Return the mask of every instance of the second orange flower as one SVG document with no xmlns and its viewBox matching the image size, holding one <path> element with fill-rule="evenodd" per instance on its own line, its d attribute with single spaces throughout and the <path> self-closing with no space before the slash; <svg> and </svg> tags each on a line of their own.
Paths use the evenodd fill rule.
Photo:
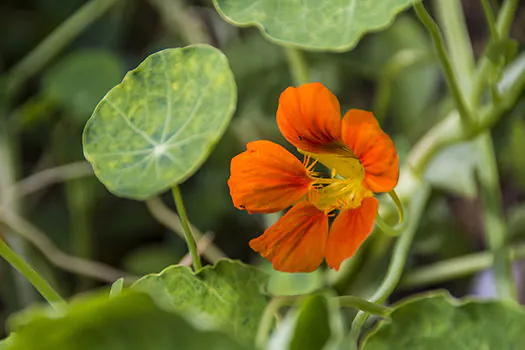
<svg viewBox="0 0 525 350">
<path fill-rule="evenodd" d="M 399 176 L 399 160 L 393 141 L 381 128 L 371 112 L 360 110 L 350 110 L 341 118 L 340 106 L 336 97 L 320 83 L 311 83 L 295 88 L 289 87 L 281 95 L 277 112 L 277 121 L 281 134 L 305 156 L 302 162 L 282 147 L 269 141 L 257 141 L 248 143 L 246 151 L 233 158 L 231 164 L 231 175 L 228 183 L 234 204 L 238 208 L 253 213 L 273 213 L 293 206 L 284 216 L 259 237 L 250 241 L 250 246 L 271 262 L 276 270 L 288 272 L 311 272 L 318 268 L 324 258 L 330 267 L 338 269 L 343 261 L 352 256 L 372 231 L 379 204 L 373 193 L 393 191 Z M 313 169 L 318 161 L 331 170 L 331 176 L 323 177 Z M 329 216 L 336 216 L 329 229 Z"/>
</svg>

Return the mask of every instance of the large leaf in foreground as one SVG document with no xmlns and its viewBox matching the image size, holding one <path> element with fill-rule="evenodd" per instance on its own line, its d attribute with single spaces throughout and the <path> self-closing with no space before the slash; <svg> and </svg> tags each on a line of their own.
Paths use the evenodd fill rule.
<svg viewBox="0 0 525 350">
<path fill-rule="evenodd" d="M 237 26 L 257 26 L 267 38 L 281 44 L 297 46 L 306 49 L 321 50 L 345 51 L 354 47 L 365 33 L 383 28 L 392 22 L 396 14 L 411 6 L 415 0 L 286 0 L 263 0 L 253 1 L 249 4 L 244 0 L 213 0 L 216 9 L 226 20 Z"/>
<path fill-rule="evenodd" d="M 390 321 L 384 321 L 367 339 L 363 346 L 364 350 L 437 350 L 448 349 L 453 350 L 482 349 L 489 350 L 512 349 L 522 349 L 525 343 L 525 311 L 520 305 L 491 300 L 493 301 L 469 299 L 465 301 L 459 301 L 440 291 L 409 299 L 399 304 L 392 313 Z"/>
<path fill-rule="evenodd" d="M 219 50 L 206 45 L 197 45 L 184 48 L 165 50 L 151 55 L 134 70 L 130 71 L 119 85 L 114 88 L 101 100 L 85 128 L 83 138 L 85 156 L 92 164 L 98 178 L 115 195 L 137 199 L 145 199 L 187 179 L 202 165 L 224 132 L 235 109 L 236 97 L 236 86 L 226 58 Z"/>
<path fill-rule="evenodd" d="M 227 335 L 216 332 L 196 330 L 187 320 L 177 314 L 160 309 L 147 294 L 124 292 L 111 299 L 105 295 L 94 296 L 85 296 L 74 302 L 63 311 L 59 313 L 49 309 L 35 308 L 23 311 L 9 321 L 13 332 L 5 346 L 5 350 L 149 350 L 188 350 L 199 349 L 222 350 L 247 350 L 244 346 L 240 345 Z"/>
<path fill-rule="evenodd" d="M 238 262 L 227 260 L 221 260 L 214 266 L 207 266 L 195 275 L 189 267 L 181 266 L 170 266 L 160 273 L 146 276 L 134 284 L 134 288 L 148 293 L 157 301 L 183 314 L 203 316 L 215 328 L 220 328 L 233 333 L 237 338 L 246 341 L 252 341 L 255 337 L 258 325 L 263 312 L 269 299 L 263 293 L 267 280 L 267 275 L 253 267 Z"/>
</svg>

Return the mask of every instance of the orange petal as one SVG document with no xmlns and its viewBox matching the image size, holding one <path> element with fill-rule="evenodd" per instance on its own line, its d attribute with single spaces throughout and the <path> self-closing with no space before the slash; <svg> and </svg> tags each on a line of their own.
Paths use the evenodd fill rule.
<svg viewBox="0 0 525 350">
<path fill-rule="evenodd" d="M 389 136 L 383 132 L 374 116 L 371 112 L 360 110 L 349 110 L 344 117 L 342 128 L 342 138 L 345 145 L 351 149 L 359 159 L 365 170 L 365 177 L 364 182 L 368 188 L 374 192 L 389 192 L 395 187 L 398 181 L 399 173 L 399 159 L 393 142 Z"/>
<path fill-rule="evenodd" d="M 346 259 L 352 257 L 371 232 L 375 221 L 378 207 L 378 200 L 373 197 L 367 197 L 362 202 L 361 206 L 355 209 L 351 209 L 342 211 L 333 222 L 328 239 L 326 249 L 326 261 L 329 266 L 338 270 L 342 262 Z"/>
<path fill-rule="evenodd" d="M 328 216 L 314 206 L 306 202 L 300 202 L 289 210 L 282 218 L 269 228 L 259 237 L 250 241 L 250 247 L 272 262 L 274 269 L 285 272 L 311 272 L 317 269 L 322 262 L 325 252 L 325 248 L 328 231 Z"/>
<path fill-rule="evenodd" d="M 256 141 L 248 143 L 246 151 L 234 157 L 231 162 L 231 173 L 228 183 L 234 204 L 237 208 L 255 212 L 269 213 L 282 210 L 296 203 L 307 193 L 311 182 L 304 165 L 294 156 L 284 148 L 274 143 L 267 141 Z"/>
<path fill-rule="evenodd" d="M 336 143 L 340 141 L 341 129 L 341 115 L 339 103 L 337 99 L 325 86 L 320 83 L 311 83 L 302 85 L 297 88 L 291 87 L 287 88 L 280 96 L 277 114 L 277 123 L 282 134 L 289 142 L 298 148 L 313 153 L 322 153 L 328 151 Z"/>
</svg>

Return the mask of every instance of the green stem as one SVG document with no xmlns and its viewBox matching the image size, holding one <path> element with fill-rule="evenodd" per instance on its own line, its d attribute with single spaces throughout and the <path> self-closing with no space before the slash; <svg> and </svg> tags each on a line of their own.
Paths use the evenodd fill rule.
<svg viewBox="0 0 525 350">
<path fill-rule="evenodd" d="M 520 0 L 505 0 L 505 1 L 501 8 L 496 25 L 497 27 L 498 36 L 501 38 L 506 37 L 509 35 L 512 24 L 514 20 L 514 16 L 518 6 Z"/>
<path fill-rule="evenodd" d="M 180 36 L 187 44 L 210 43 L 213 42 L 206 30 L 206 26 L 202 22 L 202 21 L 191 9 L 187 1 L 179 0 L 150 0 L 151 4 L 156 7 L 159 14 L 163 20 L 166 27 L 174 34 Z"/>
<path fill-rule="evenodd" d="M 457 112 L 453 112 L 436 125 L 422 137 L 409 153 L 407 163 L 412 170 L 417 174 L 422 174 L 429 163 L 437 153 L 446 147 L 459 142 L 469 140 L 480 134 L 494 125 L 504 113 L 515 105 L 525 88 L 525 69 L 521 69 L 515 76 L 512 82 L 507 86 L 502 86 L 500 93 L 502 98 L 499 104 L 492 104 L 478 111 L 478 115 L 480 116 L 478 124 L 471 130 L 465 132 L 457 121 Z"/>
<path fill-rule="evenodd" d="M 490 0 L 481 0 L 483 8 L 489 29 L 490 34 L 492 42 L 497 42 L 498 40 L 498 35 L 499 37 L 496 27 L 495 18 L 493 10 L 491 5 Z"/>
<path fill-rule="evenodd" d="M 406 289 L 419 288 L 444 282 L 469 275 L 484 269 L 491 268 L 494 259 L 492 252 L 480 252 L 437 262 L 433 264 L 426 266 L 407 272 L 403 277 L 400 283 L 400 289 Z"/>
<path fill-rule="evenodd" d="M 493 68 L 493 63 L 486 57 L 482 57 L 475 76 L 473 90 L 470 99 L 470 105 L 477 105 L 486 87 L 486 83 L 489 79 L 488 78 Z M 514 15 L 518 6 L 519 0 L 506 0 L 503 4 L 497 18 L 496 27 L 498 38 L 503 38 L 508 36 L 512 23 L 514 19 Z"/>
<path fill-rule="evenodd" d="M 298 86 L 309 82 L 309 74 L 308 65 L 305 59 L 303 52 L 298 49 L 290 47 L 285 47 L 285 51 L 294 84 Z"/>
<path fill-rule="evenodd" d="M 66 303 L 55 290 L 49 285 L 45 279 L 41 276 L 25 261 L 20 257 L 0 238 L 0 254 L 8 263 L 22 274 L 38 291 L 49 303 L 57 309 L 59 309 L 62 304 Z"/>
<path fill-rule="evenodd" d="M 492 251 L 483 251 L 441 261 L 407 272 L 403 277 L 400 283 L 400 289 L 406 289 L 419 288 L 437 284 L 468 276 L 482 270 L 488 269 L 493 265 L 494 259 L 494 255 Z M 525 243 L 520 244 L 509 248 L 507 255 L 510 260 L 525 259 Z"/>
<path fill-rule="evenodd" d="M 272 326 L 274 322 L 275 315 L 281 307 L 289 305 L 290 301 L 285 298 L 273 298 L 267 305 L 264 311 L 258 326 L 257 335 L 256 333 L 255 343 L 259 349 L 265 349 Z"/>
<path fill-rule="evenodd" d="M 179 187 L 176 185 L 172 188 L 172 192 L 176 207 L 178 213 L 185 233 L 185 237 L 192 260 L 193 268 L 197 273 L 202 267 L 200 257 L 198 253 L 196 242 L 191 229 L 190 225 L 183 202 Z"/>
<path fill-rule="evenodd" d="M 404 225 L 395 228 L 388 225 L 380 215 L 381 214 L 377 213 L 376 218 L 375 224 L 377 225 L 382 232 L 390 236 L 395 237 L 399 236 L 399 234 L 403 232 L 405 228 L 406 224 L 406 220 Z"/>
<path fill-rule="evenodd" d="M 185 233 L 180 217 L 165 205 L 159 197 L 150 197 L 145 203 L 149 211 L 156 220 L 172 231 L 178 236 L 185 239 Z M 226 259 L 227 255 L 218 247 L 211 242 L 203 252 L 202 250 L 202 254 L 209 262 L 215 263 L 222 259 Z M 196 240 L 201 240 L 205 235 L 198 230 L 195 226 L 190 223 L 191 230 Z"/>
<path fill-rule="evenodd" d="M 517 300 L 517 292 L 512 269 L 512 263 L 507 254 L 507 243 L 508 233 L 501 200 L 499 176 L 493 142 L 490 133 L 486 131 L 477 140 L 480 158 L 477 168 L 477 173 L 479 178 L 483 208 L 483 216 L 486 240 L 494 256 L 493 268 L 496 287 L 499 295 L 503 298 Z M 483 6 L 491 34 L 492 43 L 508 36 L 517 3 L 512 1 L 506 1 L 502 9 L 497 25 L 495 25 L 492 10 L 488 1 L 483 1 Z M 498 94 L 493 94 L 499 100 L 492 100 L 490 105 L 500 105 L 502 102 Z M 487 70 L 488 74 L 494 73 L 499 69 L 497 65 L 490 64 L 491 69 Z M 478 95 L 472 94 L 471 103 L 478 103 Z M 492 90 L 497 91 L 494 84 L 490 84 Z"/>
<path fill-rule="evenodd" d="M 274 318 L 279 309 L 285 306 L 292 306 L 304 299 L 308 297 L 308 295 L 298 295 L 296 296 L 290 296 L 276 297 L 268 303 L 261 319 L 256 337 L 256 344 L 260 349 L 265 348 L 273 323 Z M 392 312 L 391 308 L 379 304 L 373 303 L 356 296 L 347 295 L 343 296 L 335 297 L 340 307 L 351 307 L 365 312 L 383 317 L 387 316 Z"/>
<path fill-rule="evenodd" d="M 411 244 L 419 223 L 422 214 L 430 193 L 430 189 L 428 185 L 420 184 L 419 190 L 414 195 L 410 207 L 410 211 L 408 219 L 409 225 L 405 232 L 397 239 L 387 273 L 381 284 L 377 290 L 368 301 L 374 303 L 383 303 L 390 295 L 398 284 L 404 269 Z M 356 316 L 352 324 L 352 328 L 350 334 L 352 343 L 357 345 L 362 326 L 370 314 L 361 311 Z"/>
<path fill-rule="evenodd" d="M 448 50 L 449 60 L 456 77 L 459 84 L 460 92 L 464 98 L 470 92 L 472 85 L 472 79 L 474 72 L 475 62 L 474 55 L 465 19 L 462 8 L 461 0 L 441 0 L 432 2 L 435 4 L 439 26 L 443 29 L 444 39 Z M 472 108 L 467 101 L 467 108 Z"/>
<path fill-rule="evenodd" d="M 17 133 L 13 133 L 8 122 L 8 102 L 5 94 L 2 93 L 0 103 L 0 210 L 5 207 L 13 211 L 18 212 L 22 210 L 21 200 L 17 199 L 12 190 L 21 162 L 19 158 L 18 143 L 19 142 Z M 16 298 L 22 308 L 34 302 L 36 294 L 28 281 L 19 274 L 14 274 L 13 278 L 16 291 Z M 27 243 L 8 228 L 3 233 L 6 241 L 18 255 L 30 261 L 27 252 Z M 6 86 L 0 85 L 0 89 Z"/>
<path fill-rule="evenodd" d="M 392 309 L 383 305 L 371 302 L 359 297 L 348 295 L 342 296 L 336 298 L 338 302 L 341 307 L 350 307 L 372 314 L 380 316 L 387 316 L 391 313 Z"/>
<path fill-rule="evenodd" d="M 79 9 L 73 14 L 57 28 L 43 41 L 26 56 L 14 66 L 8 74 L 8 93 L 11 95 L 15 94 L 21 84 L 34 75 L 44 67 L 55 56 L 69 44 L 93 22 L 103 15 L 103 14 L 120 0 L 91 0 Z"/>
<path fill-rule="evenodd" d="M 491 136 L 489 132 L 485 132 L 479 137 L 477 141 L 480 159 L 477 168 L 477 172 L 479 180 L 483 210 L 483 215 L 485 234 L 489 246 L 494 255 L 494 274 L 497 290 L 500 297 L 516 300 L 517 296 L 516 287 L 513 277 L 512 270 L 512 264 L 506 253 L 508 232 L 503 212 L 500 191 L 500 186 L 496 160 Z"/>
<path fill-rule="evenodd" d="M 466 103 L 462 94 L 451 64 L 450 60 L 447 54 L 442 36 L 436 23 L 427 12 L 422 2 L 415 2 L 414 8 L 418 16 L 427 29 L 432 38 L 438 57 L 443 67 L 444 72 L 447 84 L 456 103 L 464 128 L 468 130 L 471 128 L 473 121 L 472 115 Z"/>
</svg>

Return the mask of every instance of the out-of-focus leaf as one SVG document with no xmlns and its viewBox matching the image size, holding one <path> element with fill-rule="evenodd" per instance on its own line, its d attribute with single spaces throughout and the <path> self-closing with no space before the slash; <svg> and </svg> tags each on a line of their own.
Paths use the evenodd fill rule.
<svg viewBox="0 0 525 350">
<path fill-rule="evenodd" d="M 268 348 L 274 350 L 321 350 L 336 349 L 343 335 L 343 329 L 341 316 L 336 301 L 328 295 L 320 294 L 315 294 L 307 297 L 301 301 L 297 309 L 292 312 L 284 322 L 284 327 L 280 326 L 270 340 Z"/>
<path fill-rule="evenodd" d="M 423 26 L 411 16 L 400 16 L 389 29 L 373 35 L 363 45 L 363 58 L 369 64 L 376 67 L 377 71 L 382 73 L 378 76 L 378 89 L 389 89 L 389 91 L 376 91 L 376 98 L 386 98 L 380 94 L 387 94 L 388 98 L 383 107 L 377 100 L 375 113 L 385 114 L 387 106 L 391 113 L 395 130 L 406 136 L 413 138 L 421 133 L 431 120 L 423 114 L 427 108 L 436 90 L 439 71 L 436 63 L 432 63 L 429 58 L 433 53 L 433 49 Z M 384 114 L 377 116 L 383 118 Z"/>
<path fill-rule="evenodd" d="M 200 230 L 204 232 L 212 230 L 219 225 L 225 214 L 231 212 L 232 208 L 232 204 L 230 195 L 226 186 L 229 175 L 229 169 L 215 169 L 207 168 L 201 170 L 192 182 L 192 188 L 183 189 L 183 197 L 186 198 L 185 202 L 186 208 L 190 217 L 198 217 L 199 221 L 195 223 Z M 225 165 L 229 165 L 229 159 L 223 159 Z"/>
<path fill-rule="evenodd" d="M 495 64 L 500 64 L 502 60 L 503 62 L 507 62 L 514 58 L 517 52 L 518 48 L 518 43 L 515 39 L 505 38 L 504 39 L 494 42 L 489 43 L 485 53 L 487 57 Z"/>
<path fill-rule="evenodd" d="M 187 320 L 177 314 L 160 309 L 149 296 L 141 293 L 132 293 L 128 291 L 110 299 L 105 295 L 85 296 L 71 303 L 67 309 L 59 313 L 49 309 L 36 308 L 25 310 L 11 318 L 10 327 L 13 332 L 7 342 L 5 350 L 135 350 L 210 349 L 214 350 L 247 349 L 226 335 L 217 332 L 196 330 Z"/>
<path fill-rule="evenodd" d="M 433 186 L 454 194 L 465 197 L 474 197 L 477 192 L 477 187 L 474 173 L 476 164 L 479 160 L 476 144 L 470 141 L 448 147 L 439 153 L 431 162 L 426 170 L 425 177 Z"/>
<path fill-rule="evenodd" d="M 160 273 L 146 276 L 134 284 L 133 288 L 149 293 L 158 303 L 184 314 L 195 314 L 203 317 L 205 321 L 210 322 L 210 327 L 223 329 L 228 331 L 242 341 L 250 341 L 254 340 L 259 322 L 268 300 L 263 291 L 267 282 L 267 275 L 253 267 L 235 261 L 221 260 L 214 266 L 206 266 L 195 275 L 189 267 L 181 266 L 170 266 Z"/>
<path fill-rule="evenodd" d="M 65 109 L 66 113 L 76 118 L 79 122 L 84 123 L 88 118 L 99 101 L 107 92 L 110 89 L 118 83 L 124 71 L 123 64 L 120 59 L 109 51 L 92 49 L 75 52 L 67 56 L 60 61 L 52 68 L 47 71 L 44 76 L 42 90 L 46 97 L 53 101 Z"/>
<path fill-rule="evenodd" d="M 184 256 L 185 251 L 177 249 L 173 244 L 169 244 L 166 242 L 152 244 L 142 245 L 129 253 L 124 259 L 123 264 L 125 270 L 135 275 L 143 275 L 156 272 L 176 263 Z M 180 238 L 178 241 L 182 241 Z M 181 248 L 185 247 L 181 245 Z"/>
<path fill-rule="evenodd" d="M 500 93 L 505 93 L 508 88 L 512 85 L 516 83 L 516 78 L 517 80 L 525 69 L 525 53 L 521 53 L 520 55 L 507 66 L 503 73 L 503 76 L 501 80 L 498 84 L 498 88 L 500 91 Z"/>
<path fill-rule="evenodd" d="M 521 349 L 525 343 L 525 310 L 517 304 L 494 300 L 490 301 L 484 300 L 468 299 L 463 301 L 454 299 L 444 292 L 436 292 L 409 298 L 398 304 L 390 316 L 390 320 L 382 321 L 375 331 L 367 336 L 363 345 L 363 350 L 400 350 L 482 349 L 492 350 L 507 349 Z"/>
<path fill-rule="evenodd" d="M 185 180 L 193 174 L 207 158 L 225 130 L 235 109 L 236 95 L 236 86 L 226 58 L 219 50 L 207 45 L 196 45 L 183 48 L 165 50 L 151 55 L 134 70 L 129 72 L 121 83 L 111 90 L 98 105 L 85 128 L 83 138 L 85 156 L 92 164 L 99 180 L 115 195 L 137 199 L 144 199 L 161 192 Z"/>
<path fill-rule="evenodd" d="M 251 2 L 248 6 L 244 0 L 214 0 L 214 4 L 218 12 L 229 22 L 238 26 L 257 26 L 265 37 L 280 44 L 297 46 L 306 49 L 319 50 L 345 51 L 354 47 L 365 33 L 383 28 L 389 25 L 396 15 L 413 4 L 414 0 L 393 0 L 389 1 L 377 0 L 327 0 L 323 1 L 313 0 L 302 1 L 296 0 L 285 1 L 279 0 L 262 0 Z"/>
<path fill-rule="evenodd" d="M 324 273 L 319 269 L 311 273 L 287 273 L 274 270 L 269 263 L 264 265 L 269 267 L 265 269 L 270 276 L 268 284 L 268 290 L 271 295 L 296 295 L 307 294 L 323 287 L 324 281 Z"/>
</svg>

